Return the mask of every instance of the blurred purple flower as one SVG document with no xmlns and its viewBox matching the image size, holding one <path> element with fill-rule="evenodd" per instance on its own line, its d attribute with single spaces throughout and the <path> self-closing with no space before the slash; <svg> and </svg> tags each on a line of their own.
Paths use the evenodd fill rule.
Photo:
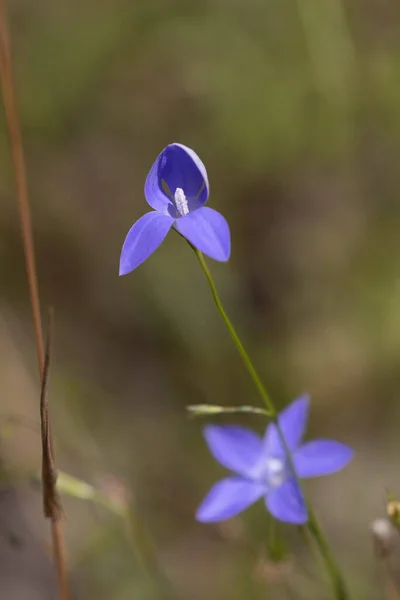
<svg viewBox="0 0 400 600">
<path fill-rule="evenodd" d="M 153 165 L 147 177 L 144 190 L 146 201 L 154 210 L 144 215 L 133 225 L 127 235 L 121 253 L 119 274 L 124 275 L 135 269 L 155 251 L 165 238 L 169 230 L 173 227 L 195 247 L 208 256 L 218 261 L 228 261 L 230 254 L 230 234 L 229 227 L 224 217 L 215 210 L 203 206 L 209 197 L 209 184 L 205 166 L 195 152 L 182 144 L 174 143 L 167 146 L 160 154 Z"/>
<path fill-rule="evenodd" d="M 283 446 L 275 424 L 270 422 L 263 439 L 251 430 L 238 426 L 227 426 L 211 425 L 204 428 L 205 438 L 211 452 L 216 460 L 236 474 L 218 482 L 210 491 L 196 512 L 196 519 L 202 522 L 216 522 L 225 520 L 238 514 L 264 496 L 267 509 L 275 518 L 289 523 L 302 524 L 308 520 L 307 508 L 302 494 L 287 460 L 287 453 Z M 279 424 L 292 457 L 293 464 L 298 478 L 316 477 L 337 472 L 348 464 L 353 454 L 352 449 L 341 443 L 329 440 L 317 440 L 301 443 L 309 411 L 309 399 L 305 396 L 297 399 L 279 415 Z"/>
</svg>

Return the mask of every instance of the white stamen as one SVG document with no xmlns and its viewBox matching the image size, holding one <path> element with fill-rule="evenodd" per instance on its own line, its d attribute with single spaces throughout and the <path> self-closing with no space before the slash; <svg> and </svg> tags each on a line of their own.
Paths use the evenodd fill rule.
<svg viewBox="0 0 400 600">
<path fill-rule="evenodd" d="M 269 489 L 277 487 L 284 483 L 288 475 L 287 468 L 284 460 L 273 456 L 263 457 L 254 465 L 249 476 L 259 482 L 267 485 Z"/>
<path fill-rule="evenodd" d="M 276 487 L 280 485 L 284 482 L 286 473 L 285 472 L 285 466 L 283 461 L 279 459 L 270 457 L 267 462 L 267 478 L 268 482 L 271 487 Z"/>
<path fill-rule="evenodd" d="M 175 191 L 174 198 L 175 204 L 180 216 L 185 216 L 185 215 L 189 214 L 189 210 L 187 200 L 183 190 L 184 189 L 178 188 Z"/>
</svg>

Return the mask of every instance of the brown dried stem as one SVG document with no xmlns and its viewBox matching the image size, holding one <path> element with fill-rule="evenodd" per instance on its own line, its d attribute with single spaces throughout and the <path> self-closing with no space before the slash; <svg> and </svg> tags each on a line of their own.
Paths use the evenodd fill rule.
<svg viewBox="0 0 400 600">
<path fill-rule="evenodd" d="M 32 310 L 40 375 L 42 383 L 42 398 L 45 388 L 45 357 L 36 269 L 36 265 L 30 211 L 27 181 L 24 155 L 15 90 L 13 75 L 10 40 L 9 39 L 4 0 L 0 0 L 0 79 L 11 154 L 15 176 L 17 201 L 21 228 L 30 298 Z M 69 600 L 66 562 L 64 552 L 63 537 L 60 520 L 60 515 L 55 513 L 49 516 L 51 520 L 53 553 L 57 572 L 60 600 Z M 45 427 L 47 434 L 47 446 L 51 449 L 51 435 L 49 427 Z"/>
</svg>

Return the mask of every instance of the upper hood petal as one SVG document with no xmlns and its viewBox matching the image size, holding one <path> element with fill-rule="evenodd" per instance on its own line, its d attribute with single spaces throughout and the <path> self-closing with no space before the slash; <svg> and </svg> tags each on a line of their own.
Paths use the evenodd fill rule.
<svg viewBox="0 0 400 600">
<path fill-rule="evenodd" d="M 204 205 L 209 195 L 209 184 L 206 169 L 202 161 L 193 150 L 182 144 L 172 143 L 161 152 L 154 163 L 146 179 L 144 191 L 146 199 L 150 206 L 156 210 L 176 216 L 175 208 L 172 199 L 177 188 L 181 188 L 186 196 L 189 206 Z"/>
</svg>

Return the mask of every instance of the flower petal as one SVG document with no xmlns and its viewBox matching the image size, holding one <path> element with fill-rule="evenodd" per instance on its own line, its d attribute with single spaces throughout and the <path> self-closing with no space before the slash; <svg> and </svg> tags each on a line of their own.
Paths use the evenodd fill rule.
<svg viewBox="0 0 400 600">
<path fill-rule="evenodd" d="M 191 177 L 191 181 L 186 183 L 185 187 L 177 185 L 177 187 L 182 187 L 184 190 L 187 198 L 196 198 L 202 206 L 207 200 L 209 196 L 209 182 L 206 167 L 198 155 L 191 148 L 179 143 L 174 143 L 172 145 L 181 149 L 187 153 L 192 160 L 200 175 L 201 179 L 198 178 L 198 175 L 193 173 Z M 201 182 L 200 187 L 197 191 L 195 191 L 198 185 L 197 180 Z"/>
<path fill-rule="evenodd" d="M 195 205 L 203 205 L 207 200 L 209 193 L 209 186 L 206 168 L 196 153 L 191 149 L 181 144 L 174 143 L 167 146 L 158 156 L 147 177 L 145 185 L 145 197 L 150 206 L 158 211 L 175 216 L 175 209 L 172 199 L 164 189 L 162 183 L 164 179 L 173 198 L 177 187 L 182 189 L 190 206 Z"/>
<path fill-rule="evenodd" d="M 148 173 L 145 183 L 144 192 L 147 203 L 155 210 L 164 214 L 172 216 L 176 216 L 177 212 L 176 207 L 172 199 L 162 187 L 162 179 L 158 175 L 160 162 L 163 156 L 164 149 L 159 155 Z"/>
<path fill-rule="evenodd" d="M 209 425 L 204 428 L 204 436 L 211 452 L 216 460 L 225 467 L 239 474 L 250 476 L 252 468 L 258 463 L 263 452 L 263 446 L 261 438 L 251 430 L 240 426 L 220 425 Z"/>
<path fill-rule="evenodd" d="M 293 455 L 293 459 L 297 475 L 302 478 L 309 477 L 316 477 L 334 473 L 342 469 L 349 463 L 353 456 L 353 450 L 346 445 L 336 441 L 326 440 L 313 440 L 300 446 Z"/>
<path fill-rule="evenodd" d="M 156 212 L 149 212 L 144 215 L 137 221 L 133 225 L 127 235 L 121 253 L 119 274 L 124 275 L 133 270 L 148 258 L 158 247 L 164 239 L 174 222 L 174 219 L 164 214 Z"/>
<path fill-rule="evenodd" d="M 216 522 L 228 519 L 236 515 L 244 510 L 263 496 L 266 492 L 265 486 L 240 478 L 229 477 L 220 481 L 212 487 L 210 491 L 201 504 L 196 513 L 196 519 L 201 522 Z"/>
<path fill-rule="evenodd" d="M 211 258 L 215 260 L 224 262 L 228 260 L 230 255 L 230 232 L 228 224 L 225 218 L 218 212 L 213 209 L 207 207 L 203 207 L 192 212 L 176 221 L 176 229 L 194 246 L 199 250 Z"/>
<path fill-rule="evenodd" d="M 306 505 L 301 491 L 295 479 L 289 477 L 283 484 L 271 490 L 266 497 L 266 505 L 270 513 L 277 519 L 288 523 L 301 524 L 305 523 L 308 519 L 308 514 Z"/>
<path fill-rule="evenodd" d="M 295 400 L 285 409 L 278 415 L 278 422 L 290 451 L 294 451 L 300 443 L 303 436 L 308 416 L 310 400 L 308 396 L 302 396 Z M 284 456 L 285 452 L 275 424 L 271 423 L 266 430 L 265 441 L 268 455 L 277 456 Z"/>
</svg>

